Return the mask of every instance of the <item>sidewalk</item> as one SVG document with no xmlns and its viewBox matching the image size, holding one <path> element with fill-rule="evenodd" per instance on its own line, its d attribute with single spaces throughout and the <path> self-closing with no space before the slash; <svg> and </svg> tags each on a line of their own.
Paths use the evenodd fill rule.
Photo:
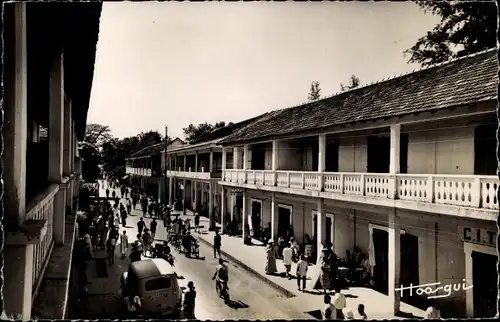
<svg viewBox="0 0 500 322">
<path fill-rule="evenodd" d="M 323 305 L 323 299 L 320 290 L 312 290 L 312 277 L 317 275 L 316 265 L 309 266 L 307 282 L 307 291 L 303 293 L 297 289 L 296 279 L 289 280 L 283 277 L 276 275 L 265 275 L 266 249 L 262 242 L 252 239 L 252 245 L 244 245 L 241 237 L 236 237 L 225 235 L 221 235 L 222 242 L 221 253 L 228 259 L 234 262 L 247 270 L 258 278 L 276 289 L 287 297 L 283 300 L 289 306 L 304 312 L 312 312 L 320 309 Z M 369 319 L 401 319 L 402 317 L 393 315 L 391 304 L 387 296 L 372 289 L 363 287 L 353 287 L 341 292 L 346 295 L 347 307 L 351 308 L 355 310 L 359 304 L 364 304 Z M 214 232 L 208 230 L 209 223 L 207 218 L 200 217 L 200 226 L 204 227 L 200 233 L 191 232 L 193 235 L 197 236 L 201 242 L 213 247 Z M 402 313 L 405 317 L 422 318 L 425 311 L 401 302 L 401 308 Z M 281 259 L 276 260 L 279 272 L 285 272 L 285 268 Z M 181 215 L 180 218 L 192 218 L 194 213 L 187 211 L 186 216 Z M 295 276 L 296 265 L 294 264 L 291 271 Z M 220 228 L 220 224 L 216 225 Z"/>
</svg>

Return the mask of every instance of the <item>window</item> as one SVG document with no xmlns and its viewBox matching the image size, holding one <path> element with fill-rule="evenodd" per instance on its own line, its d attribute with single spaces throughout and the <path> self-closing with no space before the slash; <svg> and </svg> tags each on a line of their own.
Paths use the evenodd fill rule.
<svg viewBox="0 0 500 322">
<path fill-rule="evenodd" d="M 161 277 L 162 278 L 158 278 L 152 279 L 147 281 L 145 285 L 145 290 L 148 291 L 153 291 L 163 289 L 169 289 L 171 286 L 171 281 L 169 278 Z"/>
</svg>

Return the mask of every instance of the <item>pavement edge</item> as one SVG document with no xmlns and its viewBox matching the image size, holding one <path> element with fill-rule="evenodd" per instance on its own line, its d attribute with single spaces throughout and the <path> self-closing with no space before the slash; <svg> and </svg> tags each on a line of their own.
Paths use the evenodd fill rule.
<svg viewBox="0 0 500 322">
<path fill-rule="evenodd" d="M 267 278 L 261 273 L 258 272 L 233 256 L 221 249 L 221 253 L 226 257 L 237 264 L 250 273 L 262 281 L 268 284 L 276 290 L 284 295 L 288 298 L 296 297 L 296 295 L 288 290 L 282 286 L 274 282 Z M 213 244 L 208 241 L 200 236 L 199 240 L 213 249 Z"/>
</svg>

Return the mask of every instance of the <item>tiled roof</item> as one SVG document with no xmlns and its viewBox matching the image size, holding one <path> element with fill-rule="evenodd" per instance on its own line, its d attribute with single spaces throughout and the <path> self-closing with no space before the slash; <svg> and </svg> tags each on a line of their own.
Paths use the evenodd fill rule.
<svg viewBox="0 0 500 322">
<path fill-rule="evenodd" d="M 144 148 L 132 154 L 129 158 L 135 158 L 143 156 L 147 156 L 156 154 L 160 154 L 162 150 L 163 151 L 165 147 L 164 143 L 158 143 Z M 175 142 L 179 140 L 183 142 L 183 141 L 178 138 L 176 138 L 171 142 L 167 148 L 167 149 Z"/>
<path fill-rule="evenodd" d="M 498 61 L 496 48 L 490 50 L 450 61 L 414 72 L 355 89 L 313 102 L 272 112 L 230 135 L 219 143 L 224 144 L 255 140 L 290 134 L 298 134 L 306 131 L 357 122 L 438 110 L 468 104 L 497 99 L 498 81 Z"/>
</svg>

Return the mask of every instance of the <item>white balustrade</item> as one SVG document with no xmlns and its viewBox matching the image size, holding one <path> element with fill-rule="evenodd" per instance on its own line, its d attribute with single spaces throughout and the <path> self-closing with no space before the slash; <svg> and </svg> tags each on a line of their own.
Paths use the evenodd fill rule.
<svg viewBox="0 0 500 322">
<path fill-rule="evenodd" d="M 361 173 L 320 173 L 309 171 L 281 171 L 259 170 L 225 170 L 223 181 L 245 183 L 255 185 L 275 186 L 287 188 L 310 190 L 322 190 L 328 192 L 340 194 L 366 196 L 381 198 L 394 198 L 402 200 L 436 203 L 470 207 L 478 207 L 490 209 L 500 209 L 497 194 L 500 181 L 496 176 L 450 175 L 404 174 L 391 175 L 387 174 Z M 323 187 L 320 186 L 322 175 Z"/>
<path fill-rule="evenodd" d="M 34 206 L 28 205 L 29 209 L 26 215 L 26 218 L 32 220 L 47 220 L 47 231 L 40 243 L 34 245 L 33 256 L 32 284 L 34 289 L 39 282 L 39 279 L 43 277 L 41 275 L 45 262 L 50 258 L 53 241 L 53 227 L 52 227 L 54 211 L 54 199 L 57 192 L 58 184 L 52 184 L 44 191 L 33 199 Z"/>
</svg>

